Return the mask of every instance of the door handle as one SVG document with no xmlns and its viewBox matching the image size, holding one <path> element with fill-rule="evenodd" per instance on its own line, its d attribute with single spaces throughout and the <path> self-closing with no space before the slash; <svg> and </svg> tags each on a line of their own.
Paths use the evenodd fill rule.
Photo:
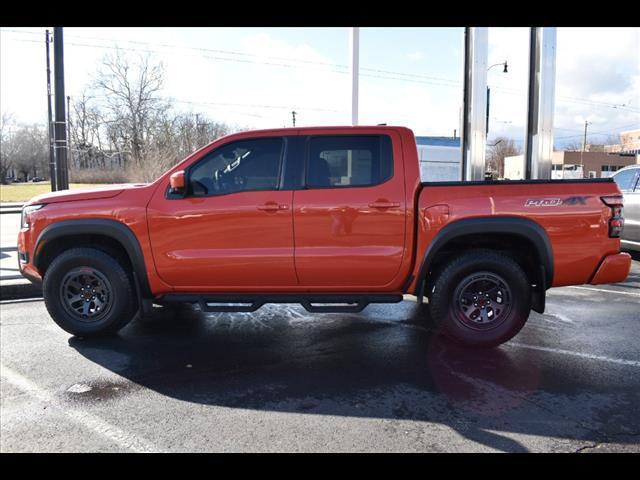
<svg viewBox="0 0 640 480">
<path fill-rule="evenodd" d="M 378 208 L 382 209 L 389 208 L 395 208 L 400 207 L 400 203 L 396 202 L 376 201 L 377 202 L 370 203 L 369 206 L 371 208 Z"/>
<path fill-rule="evenodd" d="M 286 210 L 290 207 L 289 206 L 285 204 L 267 203 L 266 204 L 258 206 L 257 209 L 263 211 L 271 211 Z"/>
</svg>

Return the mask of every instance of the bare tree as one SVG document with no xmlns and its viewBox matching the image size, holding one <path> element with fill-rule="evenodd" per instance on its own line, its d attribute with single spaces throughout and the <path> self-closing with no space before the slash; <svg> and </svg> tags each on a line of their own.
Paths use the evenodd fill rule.
<svg viewBox="0 0 640 480">
<path fill-rule="evenodd" d="M 573 140 L 564 144 L 563 149 L 565 151 L 582 151 L 584 146 L 582 140 Z"/>
<path fill-rule="evenodd" d="M 163 67 L 162 63 L 152 64 L 148 56 L 140 56 L 134 66 L 119 50 L 113 55 L 107 55 L 95 81 L 95 87 L 105 98 L 107 120 L 114 124 L 109 135 L 117 151 L 130 151 L 132 161 L 139 167 L 142 163 L 158 120 L 170 107 L 169 103 L 159 95 L 163 84 Z"/>
<path fill-rule="evenodd" d="M 503 178 L 504 174 L 504 159 L 505 157 L 518 155 L 522 153 L 522 149 L 518 146 L 516 144 L 514 140 L 506 137 L 496 137 L 489 146 L 487 157 L 487 166 L 488 170 L 496 174 L 498 178 Z"/>
<path fill-rule="evenodd" d="M 148 146 L 147 157 L 143 160 L 144 168 L 136 172 L 139 179 L 145 181 L 151 181 L 179 161 L 194 151 L 216 139 L 231 132 L 232 128 L 228 124 L 212 121 L 202 114 L 184 113 L 174 114 L 166 111 L 162 116 L 157 119 L 153 136 Z"/>
<path fill-rule="evenodd" d="M 26 181 L 30 178 L 41 176 L 43 177 L 48 176 L 47 168 L 48 160 L 48 136 L 47 131 L 43 126 L 36 124 L 31 125 L 23 125 L 18 128 L 12 136 L 11 141 L 13 143 L 12 148 L 13 161 L 15 169 L 22 178 Z"/>
<path fill-rule="evenodd" d="M 611 134 L 607 135 L 603 142 L 604 145 L 619 145 L 621 142 L 620 135 L 618 134 Z"/>
<path fill-rule="evenodd" d="M 150 181 L 192 152 L 221 136 L 238 129 L 221 122 L 214 121 L 201 113 L 181 113 L 173 111 L 173 102 L 161 95 L 164 71 L 161 63 L 153 63 L 149 57 L 126 58 L 120 50 L 113 55 L 106 56 L 91 86 L 79 97 L 74 99 L 70 133 L 75 164 L 71 173 L 77 181 L 118 181 L 122 178 L 128 181 Z"/>
<path fill-rule="evenodd" d="M 7 176 L 14 165 L 15 155 L 15 142 L 13 142 L 10 130 L 14 125 L 13 115 L 3 112 L 0 121 L 0 183 L 5 184 L 7 183 Z"/>
</svg>

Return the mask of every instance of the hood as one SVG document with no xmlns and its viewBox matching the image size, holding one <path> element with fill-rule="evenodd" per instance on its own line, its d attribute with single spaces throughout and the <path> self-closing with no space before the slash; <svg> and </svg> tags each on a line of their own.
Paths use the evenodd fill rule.
<svg viewBox="0 0 640 480">
<path fill-rule="evenodd" d="M 65 190 L 37 195 L 24 204 L 26 205 L 58 203 L 61 202 L 110 198 L 117 196 L 125 190 L 144 187 L 149 184 L 118 184 L 103 186 Z"/>
</svg>

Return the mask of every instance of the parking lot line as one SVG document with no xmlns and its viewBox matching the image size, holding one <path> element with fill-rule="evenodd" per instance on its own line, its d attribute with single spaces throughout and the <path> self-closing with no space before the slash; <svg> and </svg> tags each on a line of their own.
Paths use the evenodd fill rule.
<svg viewBox="0 0 640 480">
<path fill-rule="evenodd" d="M 12 369 L 1 364 L 0 375 L 13 385 L 19 389 L 39 400 L 60 411 L 77 423 L 93 431 L 115 443 L 121 447 L 136 452 L 148 453 L 162 451 L 147 440 L 135 435 L 128 433 L 93 414 L 65 405 L 60 404 L 50 393 L 42 389 L 30 380 Z"/>
<path fill-rule="evenodd" d="M 516 342 L 509 342 L 503 345 L 509 347 L 509 346 L 534 350 L 556 353 L 594 360 L 604 361 L 627 366 L 640 367 L 640 361 L 636 361 L 632 360 L 615 358 L 578 352 L 548 347 L 524 344 Z"/>
<path fill-rule="evenodd" d="M 568 286 L 566 287 L 561 287 L 564 288 L 569 288 L 580 289 L 596 291 L 608 293 L 612 293 L 624 295 L 628 295 L 633 296 L 640 297 L 640 293 L 628 292 L 626 292 L 615 290 L 604 289 L 591 287 L 577 286 Z"/>
</svg>

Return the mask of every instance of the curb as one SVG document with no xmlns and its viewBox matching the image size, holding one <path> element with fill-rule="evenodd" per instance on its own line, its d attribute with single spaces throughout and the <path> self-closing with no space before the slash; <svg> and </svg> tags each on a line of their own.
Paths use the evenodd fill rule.
<svg viewBox="0 0 640 480">
<path fill-rule="evenodd" d="M 2 214 L 21 213 L 24 203 L 10 202 L 6 202 L 8 203 L 0 203 L 0 214 Z"/>
<path fill-rule="evenodd" d="M 42 290 L 41 286 L 32 284 L 33 283 L 12 283 L 4 285 L 0 285 L 0 301 L 9 300 L 33 298 L 38 298 L 42 297 Z"/>
</svg>

